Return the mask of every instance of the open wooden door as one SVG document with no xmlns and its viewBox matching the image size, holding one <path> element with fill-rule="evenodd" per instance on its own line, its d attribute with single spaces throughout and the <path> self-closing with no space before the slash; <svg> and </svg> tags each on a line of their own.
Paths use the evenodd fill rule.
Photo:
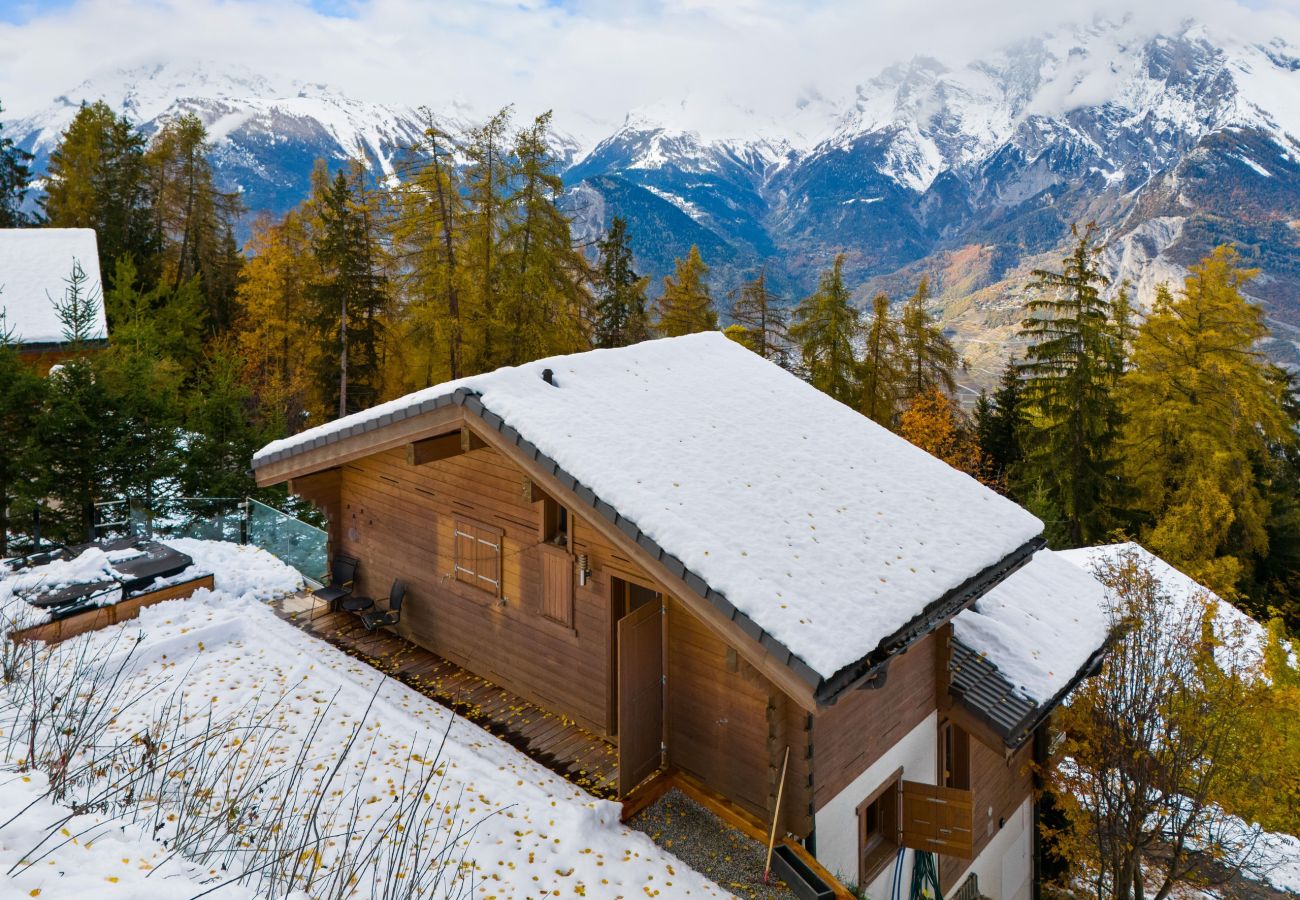
<svg viewBox="0 0 1300 900">
<path fill-rule="evenodd" d="M 619 795 L 623 796 L 659 769 L 662 761 L 663 714 L 663 628 L 661 603 L 646 603 L 618 621 L 618 679 Z"/>
</svg>

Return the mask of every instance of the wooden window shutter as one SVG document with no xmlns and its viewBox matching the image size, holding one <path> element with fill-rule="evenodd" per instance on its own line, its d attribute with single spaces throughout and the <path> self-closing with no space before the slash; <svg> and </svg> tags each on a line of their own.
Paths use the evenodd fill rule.
<svg viewBox="0 0 1300 900">
<path fill-rule="evenodd" d="M 456 579 L 461 582 L 477 586 L 477 531 L 474 525 L 457 519 L 454 524 L 454 568 Z"/>
<path fill-rule="evenodd" d="M 497 596 L 501 596 L 501 532 L 480 526 L 476 530 L 477 552 L 478 561 L 477 570 L 478 587 L 488 591 Z"/>
<path fill-rule="evenodd" d="M 574 564 L 572 558 L 564 548 L 544 545 L 541 548 L 542 564 L 542 598 L 541 611 L 544 616 L 569 627 L 573 627 L 574 594 L 573 581 Z"/>
<path fill-rule="evenodd" d="M 967 859 L 974 857 L 973 796 L 971 791 L 905 781 L 902 787 L 903 808 L 902 815 L 902 842 L 904 847 Z"/>
</svg>

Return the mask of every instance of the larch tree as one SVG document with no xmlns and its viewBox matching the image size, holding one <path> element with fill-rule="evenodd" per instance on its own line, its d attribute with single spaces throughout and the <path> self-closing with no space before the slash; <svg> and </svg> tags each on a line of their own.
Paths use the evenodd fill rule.
<svg viewBox="0 0 1300 900">
<path fill-rule="evenodd" d="M 905 376 L 901 352 L 902 340 L 897 320 L 891 314 L 889 298 L 881 292 L 873 300 L 872 320 L 866 330 L 859 377 L 862 391 L 859 410 L 870 419 L 888 428 L 893 428 L 897 416 L 902 382 Z"/>
<path fill-rule="evenodd" d="M 928 309 L 930 294 L 928 280 L 923 277 L 915 293 L 908 299 L 903 309 L 900 323 L 901 355 L 904 366 L 904 376 L 900 385 L 904 402 L 937 389 L 953 392 L 956 386 L 954 374 L 959 362 L 956 350 Z"/>
<path fill-rule="evenodd" d="M 466 209 L 461 190 L 460 175 L 453 158 L 453 140 L 425 108 L 425 129 L 395 188 L 393 239 L 401 266 L 407 298 L 401 348 L 406 357 L 403 365 L 408 390 L 426 387 L 443 380 L 459 378 L 462 374 L 465 340 L 461 306 L 461 248 Z"/>
<path fill-rule="evenodd" d="M 159 245 L 149 171 L 145 154 L 146 141 L 125 116 L 118 116 L 105 102 L 83 104 L 49 156 L 43 207 L 49 226 L 95 229 L 102 270 L 102 284 L 111 289 L 118 261 L 129 256 L 136 271 L 152 281 L 156 277 L 155 264 Z"/>
<path fill-rule="evenodd" d="M 654 328 L 661 336 L 674 337 L 698 332 L 717 330 L 718 318 L 713 302 L 708 281 L 708 267 L 703 261 L 698 246 L 692 245 L 687 257 L 675 261 L 674 275 L 664 277 L 663 292 L 654 305 Z"/>
<path fill-rule="evenodd" d="M 844 256 L 838 255 L 831 269 L 823 273 L 817 290 L 798 304 L 794 311 L 789 335 L 800 352 L 803 369 L 812 385 L 842 403 L 856 407 L 860 398 L 858 379 L 858 362 L 853 351 L 861 333 L 860 312 L 850 301 L 850 293 L 844 284 L 842 271 Z"/>
<path fill-rule="evenodd" d="M 1110 305 L 1101 294 L 1108 281 L 1098 267 L 1099 247 L 1094 224 L 1074 229 L 1075 243 L 1072 252 L 1063 262 L 1062 271 L 1035 270 L 1030 287 L 1035 291 L 1020 330 L 1030 343 L 1023 363 L 1025 411 L 1030 423 L 1023 433 L 1024 459 L 1018 468 L 1017 481 L 1028 505 L 1048 523 L 1048 535 L 1056 546 L 1074 547 L 1101 540 L 1112 527 L 1111 505 L 1116 487 L 1118 405 L 1114 389 L 1115 344 Z"/>
<path fill-rule="evenodd" d="M 150 169 L 156 231 L 161 239 L 161 277 L 172 291 L 178 291 L 186 282 L 196 278 L 205 301 L 207 325 L 216 334 L 229 328 L 234 314 L 234 298 L 242 259 L 234 238 L 234 223 L 241 210 L 238 195 L 217 189 L 208 155 L 210 149 L 205 128 L 198 116 L 187 114 L 166 123 L 153 140 L 145 156 Z"/>
<path fill-rule="evenodd" d="M 999 486 L 973 432 L 969 421 L 946 393 L 934 386 L 928 393 L 913 397 L 900 416 L 898 434 L 913 444 L 953 467 L 991 486 Z"/>
<path fill-rule="evenodd" d="M 637 274 L 626 219 L 616 215 L 612 220 L 608 232 L 597 242 L 598 258 L 595 277 L 597 289 L 593 342 L 597 348 L 609 348 L 626 346 L 646 340 L 649 335 L 646 292 L 649 280 Z"/>
<path fill-rule="evenodd" d="M 323 366 L 321 346 L 311 328 L 316 316 L 312 286 L 321 279 L 308 224 L 314 212 L 304 204 L 275 224 L 264 217 L 255 222 L 249 243 L 252 253 L 243 271 L 237 296 L 240 312 L 236 326 L 236 352 L 244 364 L 243 380 L 252 392 L 259 418 L 284 434 L 293 434 L 306 425 L 323 422 L 332 411 L 326 407 L 317 374 Z"/>
<path fill-rule="evenodd" d="M 1255 272 L 1241 267 L 1236 252 L 1225 245 L 1193 267 L 1180 292 L 1162 291 L 1134 341 L 1131 367 L 1122 380 L 1124 470 L 1144 519 L 1142 538 L 1156 552 L 1222 596 L 1235 597 L 1255 558 L 1267 552 L 1270 502 L 1261 474 L 1267 470 L 1273 442 L 1295 443 L 1285 405 L 1285 381 L 1256 345 L 1268 334 L 1263 311 L 1241 294 Z"/>
<path fill-rule="evenodd" d="M 569 219 L 557 206 L 564 187 L 550 145 L 550 112 L 546 112 L 516 134 L 509 179 L 514 188 L 507 200 L 512 213 L 503 238 L 501 291 L 496 310 L 500 352 L 495 365 L 514 365 L 551 355 L 576 352 L 590 346 L 591 301 L 587 262 L 572 242 Z"/>
<path fill-rule="evenodd" d="M 23 204 L 31 179 L 30 163 L 32 158 L 30 154 L 15 145 L 11 139 L 3 135 L 3 126 L 0 124 L 0 227 L 5 228 L 21 227 L 28 223 L 29 217 L 23 210 Z M 4 106 L 0 106 L 1 114 Z"/>
<path fill-rule="evenodd" d="M 760 268 L 757 274 L 747 280 L 737 289 L 730 313 L 731 324 L 727 330 L 728 335 L 761 356 L 785 367 L 790 365 L 789 315 L 781 300 L 770 288 L 765 268 Z"/>
<path fill-rule="evenodd" d="M 507 105 L 481 125 L 470 129 L 463 137 L 463 151 L 468 163 L 464 168 L 464 193 L 467 210 L 464 226 L 464 250 L 461 267 L 465 274 L 464 284 L 466 288 L 461 297 L 466 349 L 463 374 L 474 374 L 497 367 L 501 356 L 500 337 L 497 333 L 500 300 L 505 274 L 501 245 L 511 224 L 512 209 L 509 203 L 511 168 L 509 145 L 512 111 Z"/>
</svg>

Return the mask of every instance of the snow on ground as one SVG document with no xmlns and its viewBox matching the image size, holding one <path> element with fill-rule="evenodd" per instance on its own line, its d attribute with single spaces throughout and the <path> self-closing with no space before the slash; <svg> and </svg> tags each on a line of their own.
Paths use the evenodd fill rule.
<svg viewBox="0 0 1300 900">
<path fill-rule="evenodd" d="M 214 574 L 214 590 L 251 602 L 269 600 L 303 588 L 303 580 L 300 574 L 268 552 L 255 546 L 189 538 L 166 538 L 159 541 L 192 558 L 194 564 L 177 578 L 187 580 L 181 577 L 189 573 L 189 578 L 208 573 Z"/>
<path fill-rule="evenodd" d="M 254 455 L 255 466 L 280 450 L 303 447 L 464 388 L 658 543 L 824 678 L 859 660 L 945 593 L 1042 532 L 1042 522 L 1017 505 L 718 333 L 705 333 L 547 359 L 436 386 L 270 444 Z M 554 386 L 541 379 L 544 369 L 554 370 Z"/>
<path fill-rule="evenodd" d="M 255 599 L 298 583 L 296 573 L 260 552 L 214 542 L 168 541 L 217 573 L 217 589 L 144 609 L 137 620 L 80 637 L 94 658 L 111 659 L 141 635 L 127 663 L 123 696 L 151 698 L 119 713 L 106 738 L 131 736 L 152 720 L 164 698 L 179 688 L 186 700 L 187 728 L 254 708 L 265 711 L 279 733 L 269 746 L 270 764 L 291 764 L 311 732 L 312 779 L 332 766 L 353 728 L 360 726 L 364 749 L 346 758 L 335 789 L 357 789 L 363 799 L 355 831 L 362 832 L 384 812 L 394 784 L 401 784 L 410 753 L 422 754 L 420 765 L 435 766 L 426 749 L 448 735 L 439 763 L 447 776 L 438 799 L 458 798 L 463 825 L 482 819 L 469 847 L 478 898 L 584 894 L 591 897 L 726 896 L 716 886 L 619 822 L 620 805 L 594 798 L 438 704 L 283 621 Z M 1 896 L 15 883 L 44 897 L 154 896 L 136 890 L 140 861 L 156 866 L 158 846 L 129 829 L 89 848 L 62 848 L 55 864 L 24 870 L 23 881 L 0 884 Z M 23 842 L 52 811 L 47 804 L 0 832 L 0 874 L 23 853 Z M 0 796 L 6 809 L 33 789 L 17 787 L 0 759 Z M 157 896 L 189 896 L 173 881 L 186 873 L 174 867 L 153 877 L 172 878 L 172 890 Z M 374 705 L 364 723 L 361 718 L 373 695 Z M 224 887 L 217 896 L 240 896 Z"/>
<path fill-rule="evenodd" d="M 955 637 L 990 660 L 1024 696 L 1041 704 L 1054 699 L 1106 640 L 1109 630 L 1106 589 L 1100 582 L 1055 551 L 1042 550 L 1031 561 L 953 619 Z"/>
<path fill-rule="evenodd" d="M 0 771 L 0 823 L 24 810 L 12 824 L 0 828 L 0 897 L 79 898 L 120 897 L 135 900 L 168 900 L 195 895 L 206 889 L 202 882 L 207 874 L 175 858 L 163 844 L 149 837 L 140 826 L 125 826 L 96 813 L 69 818 L 69 811 L 46 798 L 47 780 L 43 774 Z M 226 885 L 215 895 L 230 900 L 251 900 L 252 893 L 239 885 Z M 59 834 L 59 847 L 45 843 L 36 853 L 32 853 L 52 828 Z M 2 875 L 23 859 L 35 860 L 35 864 L 9 877 Z"/>
</svg>

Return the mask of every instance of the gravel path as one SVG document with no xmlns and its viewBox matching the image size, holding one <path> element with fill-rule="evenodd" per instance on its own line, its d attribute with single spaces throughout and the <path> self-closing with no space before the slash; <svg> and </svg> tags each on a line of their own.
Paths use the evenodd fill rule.
<svg viewBox="0 0 1300 900">
<path fill-rule="evenodd" d="M 671 852 L 692 868 L 739 897 L 763 900 L 796 900 L 795 895 L 778 881 L 764 886 L 762 878 L 767 848 L 746 835 L 731 828 L 709 811 L 674 788 L 628 822 L 629 826 L 645 833 L 660 846 Z"/>
</svg>

